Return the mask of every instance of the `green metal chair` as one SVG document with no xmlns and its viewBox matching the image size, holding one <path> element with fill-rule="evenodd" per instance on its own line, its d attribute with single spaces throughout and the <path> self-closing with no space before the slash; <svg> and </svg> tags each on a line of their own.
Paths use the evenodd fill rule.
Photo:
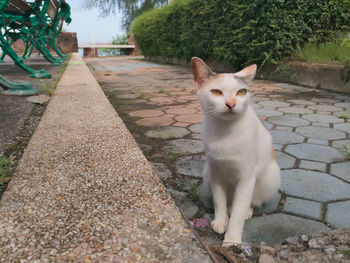
<svg viewBox="0 0 350 263">
<path fill-rule="evenodd" d="M 0 0 L 0 45 L 4 54 L 8 55 L 13 60 L 16 65 L 20 67 L 24 70 L 30 73 L 30 77 L 35 78 L 50 78 L 51 76 L 47 71 L 43 70 L 35 70 L 24 63 L 23 60 L 16 53 L 11 47 L 11 41 L 14 41 L 20 38 L 28 40 L 33 38 L 31 34 L 32 29 L 35 23 L 41 23 L 36 18 L 38 14 L 34 14 L 34 10 L 37 10 L 37 5 L 39 1 L 36 1 L 32 3 L 28 3 L 24 1 L 20 0 Z M 9 38 L 11 40 L 9 43 Z"/>
<path fill-rule="evenodd" d="M 1 87 L 5 90 L 3 93 L 3 94 L 12 95 L 25 95 L 25 96 L 37 94 L 38 92 L 33 88 L 31 83 L 29 82 L 16 83 L 8 80 L 1 75 L 0 76 L 0 87 Z"/>
</svg>

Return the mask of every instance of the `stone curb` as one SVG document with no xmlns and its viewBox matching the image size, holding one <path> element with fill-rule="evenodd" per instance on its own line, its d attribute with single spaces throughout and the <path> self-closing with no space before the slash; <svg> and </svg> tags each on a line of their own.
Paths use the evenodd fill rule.
<svg viewBox="0 0 350 263">
<path fill-rule="evenodd" d="M 3 196 L 0 212 L 0 262 L 210 262 L 209 256 L 183 218 L 158 178 L 153 174 L 149 164 L 131 135 L 107 99 L 85 64 L 78 54 L 74 54 L 47 108 L 45 113 L 20 162 L 14 177 Z"/>
</svg>

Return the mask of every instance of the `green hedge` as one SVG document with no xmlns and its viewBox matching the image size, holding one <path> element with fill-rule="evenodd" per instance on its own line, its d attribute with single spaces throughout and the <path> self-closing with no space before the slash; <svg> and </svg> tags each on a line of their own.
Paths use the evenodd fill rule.
<svg viewBox="0 0 350 263">
<path fill-rule="evenodd" d="M 144 55 L 178 56 L 189 60 L 192 56 L 198 56 L 204 59 L 213 59 L 222 61 L 230 64 L 237 68 L 246 64 L 255 63 L 261 65 L 267 62 L 274 63 L 291 54 L 296 47 L 302 47 L 307 41 L 311 39 L 320 43 L 339 37 L 339 33 L 350 32 L 350 0 L 319 0 L 315 1 L 305 0 L 175 0 L 172 4 L 148 12 L 139 17 L 132 25 L 132 31 L 138 44 Z"/>
</svg>

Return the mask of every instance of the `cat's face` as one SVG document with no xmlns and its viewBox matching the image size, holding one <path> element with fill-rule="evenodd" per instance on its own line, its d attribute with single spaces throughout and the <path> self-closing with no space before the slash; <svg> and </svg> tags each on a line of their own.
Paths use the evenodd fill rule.
<svg viewBox="0 0 350 263">
<path fill-rule="evenodd" d="M 227 120 L 233 119 L 245 112 L 250 102 L 250 98 L 249 85 L 255 75 L 256 69 L 256 65 L 249 66 L 241 71 L 233 74 L 215 74 L 200 58 L 193 58 L 192 60 L 193 72 L 202 110 L 205 115 Z"/>
</svg>

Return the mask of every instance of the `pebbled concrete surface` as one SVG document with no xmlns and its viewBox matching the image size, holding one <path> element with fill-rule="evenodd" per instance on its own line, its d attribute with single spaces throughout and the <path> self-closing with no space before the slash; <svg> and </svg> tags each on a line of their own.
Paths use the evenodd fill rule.
<svg viewBox="0 0 350 263">
<path fill-rule="evenodd" d="M 188 262 L 188 257 L 193 262 L 210 262 L 209 257 L 185 222 L 176 206 L 157 177 L 153 174 L 150 166 L 124 124 L 106 98 L 99 86 L 78 54 L 74 55 L 43 117 L 20 162 L 15 175 L 1 201 L 0 214 L 0 262 L 174 262 Z"/>
</svg>

